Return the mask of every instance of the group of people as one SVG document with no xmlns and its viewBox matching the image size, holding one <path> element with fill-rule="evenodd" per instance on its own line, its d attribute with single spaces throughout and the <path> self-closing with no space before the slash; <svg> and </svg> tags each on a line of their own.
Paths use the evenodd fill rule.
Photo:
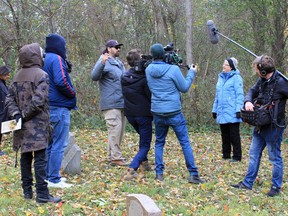
<svg viewBox="0 0 288 216">
<path fill-rule="evenodd" d="M 182 112 L 181 95 L 189 90 L 197 72 L 197 66 L 192 64 L 189 68 L 187 75 L 183 76 L 179 67 L 165 61 L 166 52 L 162 44 L 156 43 L 149 48 L 152 58 L 151 63 L 143 68 L 138 66 L 142 59 L 143 52 L 138 49 L 133 49 L 128 52 L 126 58 L 130 68 L 126 71 L 124 64 L 119 58 L 122 44 L 113 39 L 106 42 L 106 46 L 91 72 L 91 80 L 99 82 L 100 94 L 100 107 L 106 123 L 108 133 L 107 160 L 112 166 L 130 166 L 123 175 L 121 180 L 130 180 L 139 177 L 138 169 L 149 171 L 153 170 L 148 160 L 148 154 L 151 146 L 152 134 L 152 121 L 155 126 L 155 180 L 163 181 L 165 168 L 163 157 L 166 138 L 169 128 L 173 129 L 181 146 L 189 176 L 188 183 L 199 184 L 206 182 L 200 176 L 194 160 L 193 149 L 190 142 L 185 118 Z M 22 47 L 19 52 L 20 69 L 14 76 L 8 89 L 5 82 L 9 77 L 11 69 L 6 66 L 0 67 L 0 85 L 1 89 L 0 100 L 1 122 L 9 119 L 22 120 L 22 128 L 13 132 L 13 148 L 17 153 L 21 148 L 21 176 L 24 199 L 33 199 L 33 187 L 32 163 L 34 158 L 34 168 L 36 184 L 36 199 L 37 203 L 60 202 L 61 198 L 51 196 L 47 187 L 55 187 L 62 188 L 71 187 L 61 175 L 60 170 L 64 152 L 68 142 L 70 122 L 70 110 L 77 109 L 76 102 L 76 93 L 69 76 L 73 65 L 67 60 L 65 39 L 57 34 L 49 34 L 46 38 L 45 52 L 36 42 Z M 269 159 L 273 166 L 271 188 L 267 195 L 272 196 L 278 195 L 281 191 L 283 172 L 283 163 L 281 155 L 281 145 L 285 124 L 285 107 L 288 94 L 287 78 L 275 69 L 274 60 L 269 56 L 264 55 L 254 59 L 253 66 L 259 77 L 255 84 L 244 97 L 243 81 L 237 67 L 238 61 L 233 57 L 224 60 L 222 72 L 218 76 L 215 99 L 212 110 L 212 115 L 220 125 L 222 140 L 222 149 L 223 159 L 228 159 L 232 162 L 240 162 L 242 158 L 241 141 L 239 127 L 241 120 L 241 109 L 253 111 L 256 105 L 264 105 L 269 102 L 273 118 L 267 125 L 254 127 L 249 155 L 250 159 L 247 173 L 244 180 L 231 187 L 251 190 L 258 173 L 263 149 L 268 146 Z M 125 129 L 126 118 L 139 135 L 139 150 L 130 163 L 124 157 L 121 150 L 121 145 Z"/>
<path fill-rule="evenodd" d="M 269 159 L 273 166 L 272 171 L 272 184 L 267 196 L 273 197 L 279 194 L 281 190 L 283 178 L 283 162 L 281 154 L 281 145 L 284 129 L 286 127 L 285 118 L 285 107 L 288 94 L 288 79 L 283 74 L 276 70 L 274 60 L 269 56 L 263 55 L 256 58 L 253 62 L 253 67 L 259 77 L 256 83 L 251 87 L 244 98 L 243 89 L 243 82 L 237 67 L 238 61 L 233 57 L 225 60 L 223 64 L 223 71 L 219 74 L 216 89 L 216 95 L 212 110 L 212 114 L 213 118 L 217 118 L 217 122 L 220 126 L 222 139 L 222 147 L 223 159 L 230 159 L 232 146 L 233 148 L 233 156 L 230 162 L 236 162 L 241 161 L 242 155 L 240 134 L 239 133 L 239 124 L 246 115 L 241 115 L 241 110 L 253 112 L 252 126 L 254 125 L 252 136 L 252 141 L 249 153 L 250 158 L 247 172 L 245 178 L 237 184 L 231 186 L 235 188 L 246 189 L 251 190 L 258 173 L 263 150 L 267 145 Z M 268 121 L 262 124 L 255 122 L 262 121 L 258 119 L 265 117 L 257 111 L 262 109 L 268 113 Z M 252 118 L 252 116 L 247 117 Z"/>
<path fill-rule="evenodd" d="M 130 166 L 121 179 L 128 180 L 138 177 L 137 170 L 142 167 L 147 171 L 152 170 L 147 157 L 150 147 L 152 132 L 152 121 L 155 126 L 155 171 L 157 180 L 163 181 L 164 166 L 163 157 L 165 141 L 169 128 L 173 129 L 182 148 L 187 168 L 190 174 L 188 182 L 197 184 L 205 182 L 199 175 L 197 167 L 194 161 L 193 150 L 190 143 L 185 118 L 182 113 L 181 100 L 181 94 L 188 91 L 194 79 L 198 67 L 192 64 L 186 76 L 182 75 L 179 67 L 165 61 L 165 50 L 162 44 L 154 44 L 149 48 L 153 59 L 146 69 L 138 70 L 137 62 L 141 61 L 143 53 L 138 49 L 129 50 L 126 58 L 130 68 L 127 72 L 118 56 L 123 45 L 115 40 L 109 40 L 104 51 L 96 63 L 91 73 L 92 81 L 99 81 L 100 95 L 100 106 L 105 118 L 108 131 L 108 161 L 114 166 Z M 244 97 L 243 81 L 238 68 L 238 60 L 233 57 L 225 59 L 223 65 L 223 70 L 219 74 L 216 86 L 216 94 L 212 109 L 212 115 L 220 126 L 222 141 L 222 158 L 231 162 L 240 162 L 242 158 L 242 153 L 240 131 L 240 124 L 242 120 L 241 110 L 252 111 L 256 105 L 270 103 L 271 121 L 263 126 L 255 126 L 253 130 L 252 142 L 249 153 L 250 159 L 247 173 L 244 180 L 231 187 L 251 190 L 258 173 L 261 158 L 264 147 L 268 147 L 269 159 L 273 166 L 272 175 L 272 184 L 267 196 L 277 196 L 281 191 L 283 172 L 283 163 L 281 155 L 281 145 L 285 124 L 285 106 L 288 95 L 287 79 L 283 74 L 276 70 L 274 61 L 270 56 L 264 55 L 256 58 L 253 63 L 253 67 L 260 78 Z M 125 124 L 125 116 L 139 135 L 139 150 L 129 165 L 122 155 L 121 146 Z"/>
<path fill-rule="evenodd" d="M 8 89 L 5 82 L 9 76 L 10 69 L 6 66 L 0 67 L 1 99 L 1 122 L 10 119 L 15 119 L 17 123 L 21 120 L 21 129 L 13 131 L 13 149 L 16 153 L 16 162 L 15 166 L 17 166 L 17 152 L 21 150 L 21 156 L 20 160 L 23 197 L 29 200 L 33 198 L 33 182 L 32 165 L 34 165 L 36 196 L 36 202 L 40 204 L 51 202 L 56 203 L 61 202 L 61 198 L 52 196 L 49 192 L 48 187 L 66 188 L 73 185 L 66 183 L 66 179 L 61 177 L 60 170 L 64 152 L 68 142 L 70 122 L 70 109 L 76 109 L 76 92 L 71 82 L 69 74 L 71 70 L 71 63 L 67 61 L 66 52 L 66 42 L 64 38 L 57 34 L 49 34 L 46 38 L 45 52 L 38 43 L 34 43 L 25 45 L 20 49 L 18 58 L 20 63 L 20 69 L 14 76 Z"/>
</svg>

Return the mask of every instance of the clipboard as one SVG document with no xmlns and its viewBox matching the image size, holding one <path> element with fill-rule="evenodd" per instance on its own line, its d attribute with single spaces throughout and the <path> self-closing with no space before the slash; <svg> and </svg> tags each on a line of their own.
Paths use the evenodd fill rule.
<svg viewBox="0 0 288 216">
<path fill-rule="evenodd" d="M 7 121 L 2 122 L 1 125 L 1 134 L 6 133 L 17 130 L 21 129 L 22 123 L 22 118 L 20 118 L 17 124 L 15 119 Z"/>
</svg>

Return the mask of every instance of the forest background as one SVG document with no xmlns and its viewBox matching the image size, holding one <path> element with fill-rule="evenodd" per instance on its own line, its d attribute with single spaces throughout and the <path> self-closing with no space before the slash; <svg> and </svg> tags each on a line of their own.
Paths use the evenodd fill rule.
<svg viewBox="0 0 288 216">
<path fill-rule="evenodd" d="M 67 42 L 68 58 L 73 63 L 72 82 L 77 92 L 78 110 L 73 110 L 71 119 L 72 123 L 71 131 L 75 133 L 75 139 L 81 150 L 81 158 L 82 174 L 73 176 L 65 175 L 74 187 L 65 190 L 51 189 L 51 193 L 62 197 L 64 204 L 39 206 L 33 201 L 28 203 L 22 198 L 20 170 L 14 168 L 15 156 L 11 147 L 11 134 L 5 136 L 1 147 L 8 154 L 0 158 L 0 215 L 113 215 L 126 216 L 126 195 L 133 193 L 145 193 L 153 199 L 162 211 L 163 215 L 238 215 L 288 215 L 287 209 L 288 191 L 286 157 L 288 149 L 286 133 L 282 147 L 284 162 L 284 180 L 281 195 L 272 199 L 265 197 L 271 183 L 271 165 L 268 160 L 267 152 L 264 152 L 260 171 L 252 191 L 233 190 L 230 185 L 243 179 L 249 162 L 248 152 L 251 141 L 251 127 L 241 123 L 241 133 L 243 152 L 243 159 L 241 163 L 233 164 L 221 159 L 221 138 L 219 127 L 211 116 L 211 111 L 214 98 L 217 76 L 221 72 L 224 59 L 232 56 L 238 59 L 240 71 L 243 77 L 245 94 L 258 77 L 250 66 L 254 57 L 236 45 L 221 37 L 218 44 L 211 44 L 207 32 L 206 20 L 213 20 L 219 31 L 258 55 L 267 54 L 274 58 L 278 69 L 287 76 L 288 68 L 287 50 L 288 27 L 288 1 L 282 0 L 160 0 L 0 0 L 0 65 L 7 64 L 12 68 L 14 76 L 19 67 L 17 57 L 19 49 L 25 44 L 36 42 L 45 48 L 45 37 L 51 33 L 58 33 L 65 37 Z M 200 185 L 187 184 L 187 173 L 181 149 L 174 134 L 169 133 L 165 148 L 165 162 L 166 166 L 164 183 L 155 182 L 155 172 L 145 173 L 145 178 L 130 182 L 119 181 L 126 168 L 111 167 L 106 162 L 107 133 L 99 107 L 98 83 L 91 80 L 90 73 L 101 53 L 107 40 L 113 38 L 124 44 L 120 56 L 126 65 L 126 54 L 130 49 L 141 48 L 144 54 L 148 54 L 151 45 L 157 42 L 165 45 L 172 41 L 186 64 L 198 64 L 199 70 L 190 91 L 182 96 L 183 111 L 187 120 L 196 162 L 201 176 L 208 182 Z M 138 149 L 138 136 L 128 126 L 123 147 L 124 157 L 131 159 Z M 149 156 L 153 165 L 154 151 L 152 147 Z M 182 73 L 186 75 L 187 69 Z"/>
<path fill-rule="evenodd" d="M 211 117 L 211 113 L 218 73 L 221 72 L 224 59 L 233 56 L 239 60 L 239 69 L 244 80 L 245 93 L 257 78 L 251 67 L 254 57 L 236 45 L 221 37 L 219 43 L 214 45 L 209 40 L 206 24 L 207 20 L 213 20 L 220 33 L 227 36 L 258 55 L 266 54 L 272 56 L 275 60 L 277 69 L 286 74 L 288 69 L 287 48 L 288 26 L 288 3 L 284 0 L 236 0 L 232 2 L 227 0 L 140 0 L 108 0 L 104 1 L 96 0 L 0 0 L 0 63 L 9 65 L 15 74 L 19 66 L 17 59 L 19 49 L 25 44 L 36 42 L 45 48 L 45 37 L 50 33 L 58 33 L 65 37 L 67 41 L 68 58 L 73 63 L 72 81 L 77 91 L 78 106 L 79 110 L 72 112 L 72 127 L 103 127 L 103 121 L 99 107 L 98 83 L 90 81 L 90 73 L 94 65 L 104 48 L 105 42 L 109 39 L 115 39 L 124 44 L 120 57 L 126 64 L 126 53 L 133 48 L 140 48 L 145 54 L 149 54 L 149 49 L 152 44 L 158 42 L 164 45 L 174 41 L 175 48 L 180 50 L 179 54 L 184 60 L 184 64 L 198 63 L 199 69 L 197 76 L 189 93 L 183 95 L 183 111 L 189 125 L 196 129 L 215 127 L 215 122 Z M 183 70 L 184 76 L 187 71 Z"/>
</svg>

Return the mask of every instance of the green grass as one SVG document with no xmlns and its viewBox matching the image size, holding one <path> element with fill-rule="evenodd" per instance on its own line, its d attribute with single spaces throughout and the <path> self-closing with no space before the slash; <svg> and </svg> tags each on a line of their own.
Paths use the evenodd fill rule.
<svg viewBox="0 0 288 216">
<path fill-rule="evenodd" d="M 287 178 L 287 163 L 285 159 L 287 155 L 287 144 L 282 144 L 282 152 L 284 160 L 284 179 L 281 195 L 270 199 L 265 195 L 269 190 L 271 182 L 271 165 L 268 160 L 267 151 L 265 150 L 263 156 L 257 181 L 252 191 L 238 190 L 230 187 L 230 184 L 237 183 L 243 179 L 248 165 L 248 152 L 251 139 L 249 135 L 242 135 L 243 161 L 240 163 L 230 163 L 221 159 L 221 135 L 217 132 L 212 133 L 206 130 L 196 134 L 191 128 L 190 139 L 193 147 L 196 164 L 200 174 L 207 182 L 200 185 L 188 184 L 189 173 L 186 169 L 183 154 L 174 134 L 170 132 L 167 138 L 164 155 L 165 168 L 163 184 L 154 180 L 155 172 L 141 173 L 144 178 L 128 182 L 124 182 L 120 180 L 127 168 L 113 167 L 106 163 L 106 153 L 107 135 L 106 131 L 82 129 L 84 130 L 74 130 L 76 142 L 82 150 L 81 163 L 83 172 L 79 175 L 71 176 L 64 174 L 69 183 L 73 183 L 74 187 L 66 189 L 50 189 L 51 194 L 61 196 L 65 202 L 61 205 L 53 204 L 37 205 L 35 200 L 25 201 L 22 197 L 20 167 L 14 168 L 15 154 L 11 149 L 11 135 L 5 135 L 2 147 L 9 154 L 0 158 L 0 215 L 22 215 L 26 216 L 41 215 L 126 215 L 126 195 L 133 193 L 145 194 L 153 199 L 164 215 L 252 215 L 288 215 L 287 203 L 288 199 Z M 138 137 L 135 133 L 127 132 L 123 144 L 123 153 L 126 158 L 131 159 L 136 153 L 138 149 Z M 154 165 L 154 142 L 148 157 Z"/>
</svg>

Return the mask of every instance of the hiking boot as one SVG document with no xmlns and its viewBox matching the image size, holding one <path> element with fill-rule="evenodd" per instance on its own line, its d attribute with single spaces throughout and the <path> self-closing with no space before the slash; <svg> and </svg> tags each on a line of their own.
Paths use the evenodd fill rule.
<svg viewBox="0 0 288 216">
<path fill-rule="evenodd" d="M 127 172 L 125 172 L 125 173 L 121 178 L 121 180 L 124 180 L 129 181 L 133 179 L 137 179 L 139 175 L 138 176 L 137 170 L 136 172 L 133 168 L 129 168 Z"/>
<path fill-rule="evenodd" d="M 27 200 L 31 200 L 33 198 L 33 194 L 31 193 L 24 193 L 23 196 L 24 199 Z"/>
<path fill-rule="evenodd" d="M 40 204 L 44 204 L 49 202 L 52 203 L 58 203 L 62 201 L 63 200 L 59 197 L 53 197 L 53 196 L 49 194 L 48 197 L 49 198 L 41 198 L 37 197 L 36 200 L 37 203 Z"/>
<path fill-rule="evenodd" d="M 273 197 L 276 196 L 280 194 L 280 188 L 275 187 L 277 186 L 272 186 L 270 190 L 266 195 L 269 197 Z"/>
<path fill-rule="evenodd" d="M 126 161 L 122 160 L 111 160 L 111 164 L 110 162 L 111 166 L 128 166 L 129 165 Z"/>
<path fill-rule="evenodd" d="M 140 166 L 140 170 L 145 171 L 153 171 L 153 170 L 151 166 L 148 161 L 147 159 L 147 161 L 143 161 Z"/>
<path fill-rule="evenodd" d="M 163 174 L 156 174 L 156 175 L 155 179 L 161 181 L 165 180 L 164 179 Z"/>
<path fill-rule="evenodd" d="M 245 186 L 243 182 L 241 180 L 239 183 L 235 185 L 230 185 L 233 187 L 239 189 L 251 190 L 249 187 Z"/>
<path fill-rule="evenodd" d="M 196 184 L 201 184 L 205 182 L 204 180 L 199 177 L 199 175 L 192 175 L 189 177 L 189 181 L 187 182 L 191 183 Z"/>
</svg>

